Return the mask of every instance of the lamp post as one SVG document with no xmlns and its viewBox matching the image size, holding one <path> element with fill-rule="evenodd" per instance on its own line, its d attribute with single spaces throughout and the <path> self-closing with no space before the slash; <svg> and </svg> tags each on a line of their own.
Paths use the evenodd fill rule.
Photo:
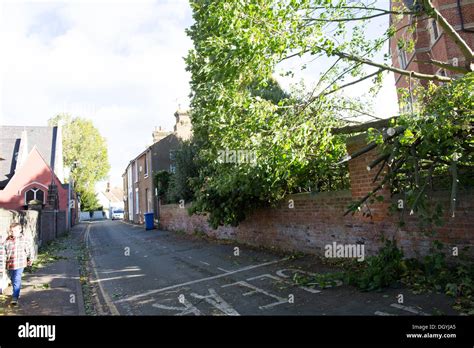
<svg viewBox="0 0 474 348">
<path fill-rule="evenodd" d="M 69 172 L 68 179 L 69 180 L 68 187 L 68 221 L 69 229 L 73 228 L 72 227 L 72 211 L 73 207 L 71 207 L 72 190 L 74 189 L 74 180 L 72 174 L 74 169 L 78 166 L 79 162 L 80 161 L 75 160 L 72 164 L 71 169 Z"/>
</svg>

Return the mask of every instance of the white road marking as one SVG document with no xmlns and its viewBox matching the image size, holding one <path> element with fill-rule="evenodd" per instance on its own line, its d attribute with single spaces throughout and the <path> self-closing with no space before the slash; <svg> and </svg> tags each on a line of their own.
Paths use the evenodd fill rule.
<svg viewBox="0 0 474 348">
<path fill-rule="evenodd" d="M 400 309 L 414 314 L 426 316 L 430 316 L 430 314 L 426 313 L 425 313 L 414 308 L 415 307 L 406 306 L 396 303 L 389 305 L 392 307 Z"/>
<path fill-rule="evenodd" d="M 139 268 L 130 268 L 128 269 L 119 270 L 107 271 L 102 271 L 99 273 L 104 274 L 116 273 L 123 272 L 138 272 L 142 270 Z"/>
<path fill-rule="evenodd" d="M 396 316 L 393 314 L 387 313 L 385 312 L 377 311 L 373 314 L 380 316 Z"/>
<path fill-rule="evenodd" d="M 95 277 L 97 280 L 101 280 L 98 274 L 97 267 L 92 254 L 89 249 L 89 243 L 93 244 L 90 240 L 90 232 L 91 224 L 89 224 L 84 235 L 84 240 L 86 244 L 86 248 L 88 251 L 90 255 L 90 260 L 92 268 L 94 272 Z M 120 315 L 120 314 L 116 307 L 108 295 L 103 288 L 102 284 L 100 281 L 98 282 L 99 288 L 106 304 L 110 311 L 112 315 Z"/>
<path fill-rule="evenodd" d="M 238 285 L 246 287 L 250 289 L 252 289 L 252 291 L 243 294 L 243 296 L 248 296 L 256 293 L 260 293 L 277 300 L 278 301 L 264 306 L 259 306 L 260 309 L 267 309 L 281 304 L 288 303 L 288 300 L 286 299 L 270 293 L 244 281 L 239 281 L 234 283 L 222 286 L 222 288 Z"/>
<path fill-rule="evenodd" d="M 290 269 L 282 269 L 277 271 L 276 274 L 281 277 L 284 278 L 290 278 L 290 276 L 285 274 L 284 272 L 286 271 L 290 271 L 296 273 L 300 273 L 305 274 L 311 276 L 315 276 L 318 274 L 306 271 L 305 271 L 298 269 L 288 268 Z"/>
<path fill-rule="evenodd" d="M 230 273 L 231 271 L 226 270 L 220 267 L 217 268 L 217 269 L 227 273 Z"/>
<path fill-rule="evenodd" d="M 210 264 L 206 262 L 202 261 L 199 262 L 208 266 L 210 266 Z"/>
<path fill-rule="evenodd" d="M 185 299 L 183 299 L 183 303 L 184 307 L 175 307 L 162 305 L 158 303 L 153 304 L 152 306 L 156 308 L 168 310 L 178 311 L 180 312 L 175 315 L 177 316 L 181 316 L 189 314 L 193 314 L 199 317 L 202 313 L 193 305 L 188 301 Z"/>
<path fill-rule="evenodd" d="M 90 283 L 98 283 L 106 281 L 121 279 L 133 278 L 140 277 L 146 277 L 145 273 L 140 275 L 127 275 L 115 277 L 108 278 L 104 278 L 90 281 Z"/>
<path fill-rule="evenodd" d="M 225 314 L 231 316 L 239 316 L 240 314 L 227 303 L 223 298 L 218 295 L 214 289 L 210 288 L 208 290 L 210 294 L 210 295 L 206 296 L 202 296 L 195 293 L 191 293 L 190 295 L 197 299 L 204 300 Z"/>
<path fill-rule="evenodd" d="M 276 276 L 274 276 L 270 274 L 263 274 L 255 277 L 249 278 L 248 277 L 247 281 L 258 280 L 258 279 L 267 278 L 271 279 L 288 284 L 294 286 L 296 285 L 297 286 L 297 284 L 291 282 L 284 279 L 282 279 Z M 319 290 L 303 286 L 298 286 L 301 289 L 314 294 L 319 293 L 321 293 L 321 291 Z"/>
<path fill-rule="evenodd" d="M 245 267 L 234 271 L 213 276 L 199 279 L 187 282 L 174 285 L 159 289 L 153 290 L 116 301 L 115 303 L 119 303 L 129 301 L 131 301 L 154 294 L 176 288 L 207 281 L 222 278 L 234 274 L 239 273 L 258 268 L 274 264 L 279 263 L 283 261 L 286 261 L 290 258 L 288 257 L 282 259 Z"/>
</svg>

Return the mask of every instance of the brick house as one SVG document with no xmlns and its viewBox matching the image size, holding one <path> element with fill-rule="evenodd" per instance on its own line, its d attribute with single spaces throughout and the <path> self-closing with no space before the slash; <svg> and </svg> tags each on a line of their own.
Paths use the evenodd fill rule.
<svg viewBox="0 0 474 348">
<path fill-rule="evenodd" d="M 420 63 L 424 61 L 434 60 L 447 63 L 461 67 L 465 66 L 467 62 L 460 50 L 448 35 L 444 33 L 440 25 L 434 19 L 421 16 L 418 21 L 415 33 L 409 33 L 407 25 L 415 18 L 411 15 L 405 15 L 395 28 L 400 29 L 390 41 L 390 49 L 393 66 L 426 74 L 435 74 L 443 76 L 455 76 L 456 72 L 450 71 L 431 64 Z M 471 48 L 474 47 L 474 1 L 470 0 L 433 0 L 432 2 L 435 7 L 454 28 L 462 38 Z M 406 41 L 411 38 L 415 38 L 415 48 L 413 52 L 407 52 L 397 46 L 400 39 Z M 409 77 L 395 73 L 396 88 L 405 88 L 409 87 Z M 410 4 L 414 1 L 402 0 L 392 0 L 390 4 L 391 8 L 395 7 L 399 8 L 402 3 Z M 395 19 L 391 17 L 391 23 Z"/>
<path fill-rule="evenodd" d="M 0 162 L 0 208 L 19 211 L 27 209 L 29 201 L 36 200 L 42 202 L 43 207 L 63 213 L 67 226 L 69 226 L 69 220 L 74 220 L 75 213 L 68 214 L 70 208 L 75 211 L 76 204 L 69 203 L 75 196 L 68 184 L 64 184 L 64 174 L 61 127 L 28 127 L 0 126 L 0 145 L 4 160 Z"/>
<path fill-rule="evenodd" d="M 124 200 L 124 219 L 132 222 L 141 224 L 144 223 L 144 213 L 153 212 L 156 219 L 158 215 L 159 204 L 153 178 L 158 171 L 165 170 L 170 172 L 174 172 L 173 153 L 178 147 L 181 141 L 190 138 L 192 134 L 190 117 L 188 112 L 178 110 L 175 114 L 176 121 L 173 132 L 169 132 L 165 131 L 160 128 L 154 130 L 152 134 L 153 138 L 153 144 L 148 147 L 129 163 L 123 175 Z"/>
</svg>

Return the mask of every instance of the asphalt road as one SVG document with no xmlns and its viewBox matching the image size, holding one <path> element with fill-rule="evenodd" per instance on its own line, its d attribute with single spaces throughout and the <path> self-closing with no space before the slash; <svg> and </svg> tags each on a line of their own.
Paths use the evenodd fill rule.
<svg viewBox="0 0 474 348">
<path fill-rule="evenodd" d="M 95 221 L 87 224 L 85 236 L 90 252 L 94 270 L 93 277 L 105 309 L 103 314 L 122 315 L 409 315 L 457 314 L 451 308 L 449 299 L 439 294 L 414 295 L 408 289 L 394 288 L 381 292 L 364 293 L 348 286 L 338 286 L 326 288 L 297 286 L 291 280 L 295 273 L 306 274 L 313 272 L 324 272 L 329 270 L 313 257 L 294 258 L 289 255 L 247 247 L 242 245 L 205 240 L 176 233 L 156 230 L 147 231 L 141 226 L 135 226 L 119 221 Z M 403 304 L 398 303 L 398 294 L 403 294 Z"/>
</svg>

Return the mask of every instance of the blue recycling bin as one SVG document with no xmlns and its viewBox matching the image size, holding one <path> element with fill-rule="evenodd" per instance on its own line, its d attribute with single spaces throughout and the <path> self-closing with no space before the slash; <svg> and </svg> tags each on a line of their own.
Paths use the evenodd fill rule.
<svg viewBox="0 0 474 348">
<path fill-rule="evenodd" d="M 148 213 L 146 213 L 144 214 L 145 220 L 145 228 L 146 230 L 150 230 L 154 229 L 154 213 L 152 212 Z"/>
</svg>

